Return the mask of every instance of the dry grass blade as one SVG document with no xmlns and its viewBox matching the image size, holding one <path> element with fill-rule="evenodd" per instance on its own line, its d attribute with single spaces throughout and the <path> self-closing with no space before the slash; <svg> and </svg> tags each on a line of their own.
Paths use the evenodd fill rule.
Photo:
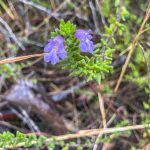
<svg viewBox="0 0 150 150">
<path fill-rule="evenodd" d="M 13 58 L 9 58 L 2 60 L 0 60 L 0 65 L 3 64 L 9 63 L 16 62 L 28 59 L 36 57 L 40 57 L 44 56 L 44 53 L 39 53 L 41 54 L 35 54 L 23 56 L 21 56 Z"/>
<path fill-rule="evenodd" d="M 5 10 L 8 15 L 8 17 L 9 15 L 12 20 L 16 19 L 15 18 L 12 12 L 11 11 L 4 2 L 0 0 L 0 4 L 3 9 Z"/>
</svg>

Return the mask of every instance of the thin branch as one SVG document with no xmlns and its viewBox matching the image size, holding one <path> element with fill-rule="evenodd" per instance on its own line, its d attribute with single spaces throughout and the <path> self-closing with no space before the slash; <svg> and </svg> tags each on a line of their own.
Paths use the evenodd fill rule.
<svg viewBox="0 0 150 150">
<path fill-rule="evenodd" d="M 89 6 L 90 6 L 93 17 L 94 25 L 95 23 L 96 32 L 101 35 L 101 34 L 97 20 L 96 15 L 95 8 L 92 1 L 89 1 Z"/>
<path fill-rule="evenodd" d="M 106 117 L 104 105 L 104 100 L 103 100 L 101 95 L 100 92 L 98 92 L 98 96 L 100 108 L 100 110 L 102 117 L 103 128 L 106 128 L 107 126 Z"/>
<path fill-rule="evenodd" d="M 54 0 L 49 0 L 50 3 L 53 10 L 55 10 L 56 9 L 56 5 Z"/>
<path fill-rule="evenodd" d="M 42 6 L 35 3 L 31 1 L 23 0 L 18 0 L 21 2 L 27 5 L 29 5 L 38 9 L 48 14 L 52 13 L 51 12 L 50 10 Z"/>
<path fill-rule="evenodd" d="M 20 112 L 22 113 L 23 118 L 25 122 L 28 126 L 29 128 L 30 126 L 31 131 L 34 132 L 35 131 L 36 132 L 40 132 L 40 129 L 39 128 L 35 123 L 30 117 L 26 111 L 27 110 L 25 110 L 21 107 L 19 107 Z M 22 117 L 20 118 L 21 120 L 22 118 Z M 18 112 L 17 113 L 18 115 Z"/>
<path fill-rule="evenodd" d="M 120 132 L 124 132 L 130 130 L 137 130 L 146 128 L 150 128 L 150 124 L 147 124 L 143 125 L 135 125 L 131 126 L 121 127 L 116 128 L 116 127 L 113 128 L 99 129 L 83 130 L 79 131 L 78 133 L 65 135 L 59 136 L 54 138 L 57 140 L 64 140 L 77 138 L 84 137 L 88 137 L 96 135 L 100 133 L 106 134 L 111 133 Z"/>
<path fill-rule="evenodd" d="M 140 47 L 143 54 L 144 59 L 147 67 L 147 71 L 148 81 L 150 84 L 150 68 L 147 57 L 146 57 L 144 49 L 142 45 L 140 43 L 139 46 Z"/>
<path fill-rule="evenodd" d="M 81 81 L 83 82 L 80 82 L 76 85 L 73 86 L 66 90 L 56 93 L 53 95 L 51 97 L 53 101 L 58 102 L 62 100 L 64 98 L 69 94 L 83 86 L 86 85 L 87 82 L 85 81 Z"/>
<path fill-rule="evenodd" d="M 18 46 L 23 50 L 25 50 L 25 47 L 23 45 L 17 38 L 8 24 L 0 17 L 0 21 L 5 27 L 9 33 L 11 37 Z"/>
<path fill-rule="evenodd" d="M 50 18 L 56 14 L 65 4 L 66 6 L 66 3 L 70 0 L 64 0 L 51 14 L 47 17 L 44 19 L 50 20 Z M 36 30 L 39 30 L 44 24 L 45 26 L 45 22 L 44 21 L 40 23 L 42 24 L 39 24 L 36 28 Z"/>
<path fill-rule="evenodd" d="M 23 132 L 25 131 L 19 128 L 14 125 L 13 125 L 8 122 L 4 121 L 0 121 L 0 125 L 6 126 L 7 127 L 11 129 L 17 130 L 18 131 Z"/>
<path fill-rule="evenodd" d="M 105 25 L 106 27 L 107 24 L 103 15 L 102 16 L 102 11 L 100 3 L 100 1 L 96 0 L 95 0 L 96 4 L 96 6 L 101 17 L 101 20 L 104 26 Z"/>
<path fill-rule="evenodd" d="M 53 137 L 55 140 L 56 141 L 69 140 L 77 138 L 89 137 L 99 135 L 100 133 L 103 134 L 107 134 L 119 132 L 123 132 L 131 130 L 138 130 L 148 128 L 150 128 L 150 124 L 146 124 L 144 125 L 136 125 L 123 127 L 119 127 L 115 128 L 117 127 L 112 128 L 100 129 L 83 130 L 81 130 L 77 133 L 64 135 L 57 136 L 53 136 Z M 18 143 L 16 147 L 20 147 L 25 146 L 25 143 Z M 52 138 L 49 138 L 45 141 L 48 142 L 52 140 Z M 10 145 L 9 145 L 5 148 L 14 148 Z M 32 144 L 36 144 L 36 141 L 32 141 Z"/>
<path fill-rule="evenodd" d="M 102 122 L 104 130 L 106 128 L 107 128 L 106 116 L 105 111 L 104 104 L 104 100 L 103 100 L 101 95 L 99 91 L 98 93 L 98 96 L 100 108 L 101 115 L 102 117 Z M 96 139 L 96 140 L 94 144 L 93 150 L 97 150 L 98 147 L 97 140 L 104 134 L 100 132 L 97 138 Z"/>
</svg>

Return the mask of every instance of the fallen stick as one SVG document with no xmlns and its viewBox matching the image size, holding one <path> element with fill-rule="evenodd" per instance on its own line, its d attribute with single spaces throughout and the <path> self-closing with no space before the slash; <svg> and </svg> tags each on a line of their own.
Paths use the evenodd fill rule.
<svg viewBox="0 0 150 150">
<path fill-rule="evenodd" d="M 138 130 L 148 128 L 150 128 L 150 124 L 145 124 L 143 125 L 137 125 L 122 127 L 107 128 L 97 129 L 84 130 L 80 130 L 80 131 L 76 133 L 63 135 L 57 136 L 52 136 L 52 137 L 47 139 L 46 142 L 48 142 L 52 140 L 53 138 L 54 140 L 55 141 L 59 141 L 73 139 L 78 138 L 89 137 L 99 135 L 100 133 L 102 134 L 106 134 L 118 132 L 123 132 L 131 130 Z M 23 142 L 21 143 L 19 143 L 15 146 L 18 147 L 22 147 L 26 144 Z M 5 147 L 8 148 L 13 148 L 15 147 L 9 146 Z M 36 144 L 36 141 L 32 141 L 32 144 Z M 30 135 L 35 134 L 36 136 L 36 133 L 30 133 L 32 134 L 28 134 L 26 135 Z"/>
</svg>

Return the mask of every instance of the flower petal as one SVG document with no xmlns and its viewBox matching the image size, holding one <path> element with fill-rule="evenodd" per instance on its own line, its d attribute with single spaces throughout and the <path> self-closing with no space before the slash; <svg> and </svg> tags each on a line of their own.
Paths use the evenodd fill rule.
<svg viewBox="0 0 150 150">
<path fill-rule="evenodd" d="M 89 35 L 88 34 L 87 39 L 91 40 L 93 38 L 91 37 L 93 36 Z"/>
<path fill-rule="evenodd" d="M 46 62 L 50 62 L 51 55 L 49 54 L 51 53 L 48 53 L 44 54 L 44 61 Z"/>
<path fill-rule="evenodd" d="M 67 57 L 67 53 L 68 52 L 64 51 L 60 53 L 58 53 L 59 58 L 64 59 Z"/>
<path fill-rule="evenodd" d="M 58 49 L 57 53 L 59 57 L 59 58 L 64 59 L 67 57 L 67 53 L 65 49 L 63 44 L 60 44 Z"/>
<path fill-rule="evenodd" d="M 48 42 L 46 46 L 45 44 L 44 51 L 44 52 L 48 52 L 47 53 L 51 51 L 54 45 L 54 44 L 53 40 L 48 40 Z"/>
<path fill-rule="evenodd" d="M 52 50 L 51 52 L 44 55 L 44 61 L 46 62 L 50 62 L 51 60 L 51 64 L 55 64 L 58 63 L 59 59 L 57 55 L 55 50 Z"/>
<path fill-rule="evenodd" d="M 94 45 L 92 41 L 88 40 L 86 41 L 87 47 L 87 51 L 88 49 L 89 53 L 93 53 L 94 47 Z"/>
<path fill-rule="evenodd" d="M 82 42 L 84 41 L 80 42 L 79 47 L 82 53 L 83 52 L 88 52 L 87 47 L 87 46 L 86 42 Z"/>
<path fill-rule="evenodd" d="M 75 35 L 78 39 L 83 40 L 85 40 L 86 39 L 88 34 L 90 34 L 85 30 L 80 29 L 76 31 Z"/>
<path fill-rule="evenodd" d="M 92 41 L 91 42 L 92 36 L 90 35 L 91 31 L 92 30 L 84 30 L 80 29 L 76 31 L 75 35 L 80 41 L 79 47 L 81 51 L 82 52 L 86 52 L 93 53 L 94 47 L 94 45 Z"/>
<path fill-rule="evenodd" d="M 57 42 L 58 44 L 62 44 L 64 41 L 63 37 L 59 36 L 56 36 L 53 40 Z"/>
<path fill-rule="evenodd" d="M 92 33 L 91 32 L 91 30 L 88 30 L 78 29 L 75 34 L 76 37 L 81 40 L 86 40 L 88 37 L 88 39 L 92 39 L 92 36 L 88 34 Z"/>
<path fill-rule="evenodd" d="M 51 40 L 48 40 L 48 44 L 45 46 L 44 51 L 45 52 L 47 53 L 44 55 L 44 61 L 47 62 L 51 62 L 51 64 L 55 64 L 59 62 L 59 58 L 64 59 L 67 57 L 67 53 L 64 47 L 64 43 L 63 45 L 64 40 L 63 37 L 59 36 L 57 36 L 53 39 Z"/>
<path fill-rule="evenodd" d="M 56 53 L 57 52 L 53 50 L 51 53 L 51 64 L 53 64 L 53 65 L 59 62 L 59 59 Z"/>
</svg>

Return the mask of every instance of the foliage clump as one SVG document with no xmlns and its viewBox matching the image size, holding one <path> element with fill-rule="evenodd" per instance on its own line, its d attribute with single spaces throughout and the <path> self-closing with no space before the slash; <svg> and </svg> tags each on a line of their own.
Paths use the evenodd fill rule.
<svg viewBox="0 0 150 150">
<path fill-rule="evenodd" d="M 70 71 L 70 75 L 75 76 L 83 77 L 88 81 L 92 80 L 96 80 L 99 84 L 103 78 L 104 80 L 105 75 L 110 72 L 110 71 L 112 68 L 112 54 L 114 50 L 114 49 L 111 48 L 106 46 L 106 50 L 104 56 L 105 54 L 105 58 L 103 61 L 103 57 L 101 49 L 102 49 L 102 45 L 98 43 L 95 44 L 95 49 L 93 53 L 92 54 L 86 53 L 87 54 L 80 52 L 79 44 L 80 40 L 75 37 L 76 27 L 73 23 L 69 22 L 70 21 L 66 22 L 63 20 L 62 20 L 59 26 L 59 29 L 56 29 L 56 31 L 51 33 L 51 38 L 53 38 L 57 36 L 63 36 L 65 41 L 64 41 L 66 48 L 67 54 L 67 58 L 63 60 L 62 59 L 60 64 L 63 69 L 68 70 Z"/>
</svg>

